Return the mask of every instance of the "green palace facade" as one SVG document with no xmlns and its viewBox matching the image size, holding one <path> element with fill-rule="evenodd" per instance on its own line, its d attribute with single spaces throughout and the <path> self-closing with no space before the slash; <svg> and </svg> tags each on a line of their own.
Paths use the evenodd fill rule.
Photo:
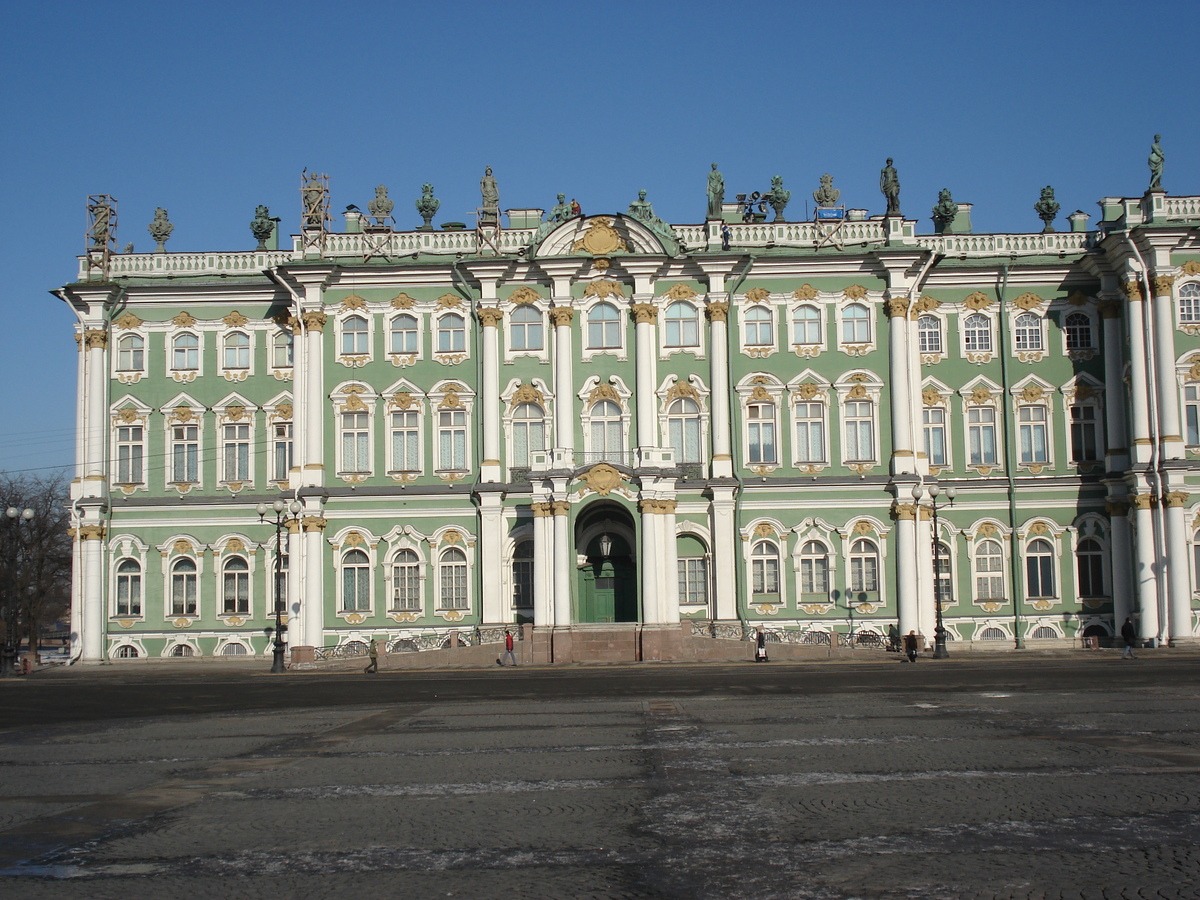
<svg viewBox="0 0 1200 900">
<path fill-rule="evenodd" d="M 1068 646 L 1086 636 L 1111 636 L 1130 615 L 1147 642 L 1195 641 L 1200 455 L 1200 197 L 1103 198 L 1095 228 L 1078 212 L 1066 232 L 971 234 L 967 207 L 943 211 L 935 234 L 919 234 L 915 219 L 836 207 L 827 194 L 814 222 L 789 222 L 712 194 L 704 223 L 667 225 L 640 196 L 627 214 L 577 216 L 563 200 L 551 211 L 500 208 L 487 175 L 475 228 L 396 230 L 383 189 L 367 216 L 351 208 L 334 229 L 326 179 L 303 180 L 301 229 L 282 250 L 265 208 L 259 210 L 256 251 L 168 253 L 169 222 L 159 210 L 156 253 L 115 252 L 115 200 L 97 195 L 77 280 L 55 292 L 78 316 L 78 474 L 73 484 L 75 653 L 84 661 L 270 653 L 278 601 L 293 659 L 374 639 L 394 651 L 475 642 L 521 623 L 539 661 L 585 660 L 596 635 L 636 635 L 636 659 L 677 658 L 687 621 L 708 634 L 743 637 L 761 627 L 787 640 L 823 642 L 898 629 L 933 637 L 939 603 L 950 647 Z M 284 500 L 282 539 L 255 507 Z"/>
</svg>

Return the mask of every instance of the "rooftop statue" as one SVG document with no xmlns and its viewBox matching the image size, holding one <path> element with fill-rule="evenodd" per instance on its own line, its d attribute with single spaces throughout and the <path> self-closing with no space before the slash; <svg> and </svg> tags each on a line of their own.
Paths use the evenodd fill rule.
<svg viewBox="0 0 1200 900">
<path fill-rule="evenodd" d="M 833 176 L 827 172 L 820 177 L 820 186 L 812 195 L 819 208 L 830 208 L 835 207 L 840 198 L 840 190 L 833 187 Z"/>
<path fill-rule="evenodd" d="M 718 170 L 717 165 L 714 161 L 711 167 L 707 183 L 707 219 L 720 219 L 722 215 L 722 209 L 725 187 L 723 176 Z"/>
<path fill-rule="evenodd" d="M 897 172 L 893 165 L 893 158 L 887 158 L 885 166 L 880 173 L 880 189 L 887 201 L 886 215 L 901 215 L 899 201 L 900 185 Z"/>
<path fill-rule="evenodd" d="M 104 250 L 108 245 L 110 237 L 109 231 L 112 214 L 112 208 L 106 201 L 102 200 L 88 205 L 88 211 L 91 218 L 91 223 L 88 231 L 92 250 Z"/>
<path fill-rule="evenodd" d="M 498 209 L 499 205 L 499 195 L 497 183 L 492 173 L 492 167 L 486 166 L 485 173 L 480 182 L 481 198 L 482 199 L 481 206 L 488 209 Z"/>
<path fill-rule="evenodd" d="M 387 187 L 383 185 L 378 185 L 375 191 L 375 198 L 368 203 L 368 209 L 371 217 L 375 219 L 376 225 L 382 225 L 384 219 L 390 217 L 395 203 L 389 199 Z"/>
<path fill-rule="evenodd" d="M 777 175 L 771 178 L 771 190 L 764 196 L 775 212 L 774 222 L 782 222 L 786 221 L 783 214 L 791 196 L 791 192 L 783 188 L 783 176 Z"/>
<path fill-rule="evenodd" d="M 1161 191 L 1164 162 L 1164 155 L 1160 145 L 1161 135 L 1156 133 L 1147 162 L 1151 172 L 1151 179 L 1148 191 Z"/>
<path fill-rule="evenodd" d="M 544 220 L 539 226 L 531 242 L 533 246 L 537 246 L 547 235 L 562 223 L 573 217 L 572 204 L 566 200 L 564 193 L 558 193 L 557 202 Z"/>
<path fill-rule="evenodd" d="M 325 187 L 321 180 L 314 172 L 302 187 L 302 202 L 303 206 L 302 215 L 304 227 L 309 228 L 323 228 L 325 220 L 325 211 L 324 207 L 325 195 Z"/>
<path fill-rule="evenodd" d="M 173 224 L 168 221 L 168 213 L 164 208 L 156 207 L 154 219 L 148 226 L 148 231 L 157 244 L 155 252 L 161 253 L 165 252 L 165 243 L 169 238 L 173 230 Z"/>
<path fill-rule="evenodd" d="M 940 234 L 944 233 L 945 228 L 953 223 L 958 213 L 959 208 L 952 198 L 951 192 L 947 187 L 939 191 L 938 202 L 932 209 L 932 217 L 935 224 L 936 233 Z"/>
<path fill-rule="evenodd" d="M 630 203 L 628 210 L 628 215 L 644 224 L 654 233 L 658 236 L 668 238 L 674 241 L 678 239 L 671 225 L 654 214 L 652 204 L 646 200 L 647 193 L 646 189 L 640 189 L 637 200 Z"/>
<path fill-rule="evenodd" d="M 266 242 L 270 237 L 276 225 L 276 220 L 271 217 L 267 205 L 257 205 L 255 213 L 255 217 L 249 225 L 252 235 L 258 243 L 256 249 L 258 251 L 267 251 Z"/>
<path fill-rule="evenodd" d="M 429 183 L 423 183 L 422 188 L 422 196 L 415 201 L 415 207 L 423 219 L 423 224 L 418 230 L 427 231 L 432 230 L 432 218 L 440 207 L 440 201 L 433 196 L 434 187 Z"/>
<path fill-rule="evenodd" d="M 1043 233 L 1055 233 L 1053 222 L 1061 207 L 1055 200 L 1054 190 L 1052 186 L 1047 186 L 1042 189 L 1039 201 L 1034 206 L 1035 211 L 1044 223 Z"/>
</svg>

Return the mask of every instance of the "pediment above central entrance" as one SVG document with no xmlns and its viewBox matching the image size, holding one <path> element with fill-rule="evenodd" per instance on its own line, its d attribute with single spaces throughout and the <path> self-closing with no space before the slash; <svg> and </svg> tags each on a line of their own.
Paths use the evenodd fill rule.
<svg viewBox="0 0 1200 900">
<path fill-rule="evenodd" d="M 638 221 L 622 214 L 590 216 L 570 219 L 548 233 L 536 248 L 536 257 L 541 258 L 559 256 L 585 256 L 602 257 L 628 255 L 671 255 L 660 239 Z"/>
</svg>

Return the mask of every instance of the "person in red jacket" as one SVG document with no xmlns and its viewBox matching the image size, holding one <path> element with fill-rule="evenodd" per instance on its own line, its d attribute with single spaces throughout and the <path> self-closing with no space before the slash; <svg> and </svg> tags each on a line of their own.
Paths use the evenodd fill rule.
<svg viewBox="0 0 1200 900">
<path fill-rule="evenodd" d="M 501 658 L 497 660 L 499 665 L 504 666 L 506 660 L 511 660 L 511 665 L 515 667 L 517 664 L 514 652 L 514 639 L 512 633 L 506 629 L 505 634 L 505 651 Z"/>
</svg>

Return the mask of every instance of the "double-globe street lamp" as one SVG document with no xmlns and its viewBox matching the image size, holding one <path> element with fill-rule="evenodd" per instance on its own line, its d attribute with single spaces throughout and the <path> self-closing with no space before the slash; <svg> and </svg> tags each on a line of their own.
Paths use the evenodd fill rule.
<svg viewBox="0 0 1200 900">
<path fill-rule="evenodd" d="M 295 499 L 289 504 L 278 498 L 270 507 L 264 503 L 260 503 L 255 507 L 261 523 L 269 522 L 274 525 L 276 534 L 275 557 L 275 588 L 274 592 L 275 620 L 272 673 L 285 673 L 285 643 L 283 635 L 284 629 L 282 618 L 287 593 L 282 578 L 283 533 L 289 522 L 298 519 L 298 514 L 303 508 L 301 503 Z M 273 517 L 268 520 L 268 513 L 273 513 Z"/>
<path fill-rule="evenodd" d="M 7 568 L 8 579 L 3 603 L 0 607 L 0 616 L 3 620 L 5 631 L 4 642 L 0 650 L 0 677 L 8 677 L 17 675 L 15 665 L 19 644 L 17 633 L 20 615 L 19 600 L 20 587 L 18 583 L 17 571 L 19 562 L 19 524 L 28 523 L 36 516 L 31 508 L 7 507 L 4 518 L 6 523 L 3 552 L 3 563 Z M 37 647 L 30 647 L 31 652 L 36 653 Z"/>
<path fill-rule="evenodd" d="M 939 535 L 938 514 L 939 509 L 953 505 L 956 494 L 956 488 L 950 485 L 946 492 L 946 500 L 939 503 L 938 498 L 941 493 L 941 486 L 935 481 L 928 486 L 929 504 L 932 514 L 932 544 L 934 567 L 934 596 L 936 617 L 934 659 L 943 659 L 948 658 L 946 631 L 943 625 L 940 554 L 941 544 Z M 924 492 L 922 484 L 918 482 L 912 489 L 912 495 L 918 506 Z M 947 594 L 952 589 L 948 579 L 947 584 Z"/>
</svg>

